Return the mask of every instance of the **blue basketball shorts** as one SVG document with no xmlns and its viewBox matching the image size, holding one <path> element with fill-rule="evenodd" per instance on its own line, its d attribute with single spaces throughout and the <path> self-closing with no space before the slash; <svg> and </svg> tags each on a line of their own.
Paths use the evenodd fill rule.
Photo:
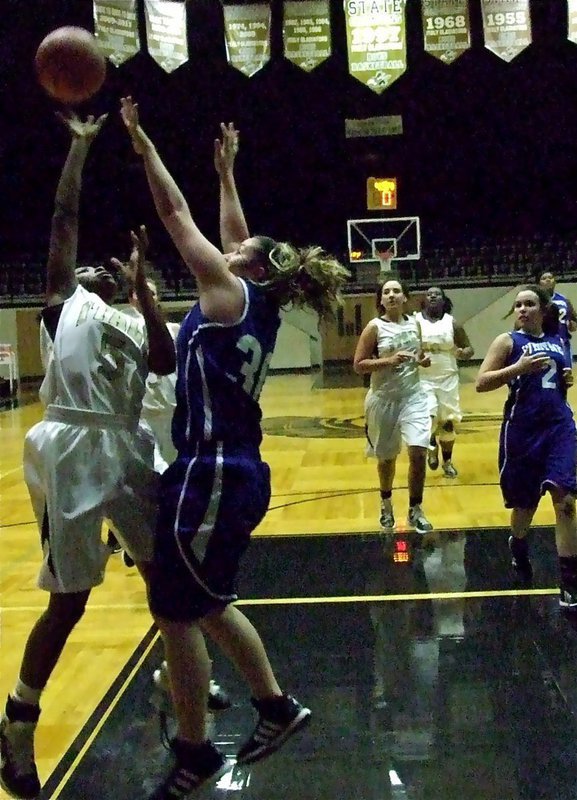
<svg viewBox="0 0 577 800">
<path fill-rule="evenodd" d="M 257 452 L 227 454 L 222 442 L 191 457 L 182 455 L 162 474 L 154 557 L 149 584 L 149 603 L 153 614 L 174 622 L 192 622 L 237 600 L 235 585 L 240 561 L 248 546 L 251 534 L 266 514 L 270 499 L 270 469 Z"/>
<path fill-rule="evenodd" d="M 501 429 L 499 451 L 500 484 L 506 508 L 536 508 L 540 499 L 549 486 L 556 486 L 568 493 L 577 495 L 577 437 L 575 423 L 571 417 L 561 421 L 547 422 L 540 426 L 517 425 L 509 421 L 505 422 Z"/>
</svg>

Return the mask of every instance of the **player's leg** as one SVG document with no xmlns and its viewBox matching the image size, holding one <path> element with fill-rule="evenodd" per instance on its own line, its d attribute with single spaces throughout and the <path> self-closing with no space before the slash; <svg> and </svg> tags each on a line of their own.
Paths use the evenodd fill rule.
<svg viewBox="0 0 577 800">
<path fill-rule="evenodd" d="M 542 440 L 538 431 L 522 428 L 507 423 L 501 428 L 499 450 L 499 467 L 500 485 L 506 509 L 511 508 L 511 532 L 508 542 L 511 555 L 511 565 L 517 576 L 524 583 L 530 583 L 533 576 L 527 536 L 541 496 L 542 470 L 541 463 L 544 455 L 541 451 Z"/>
<path fill-rule="evenodd" d="M 9 695 L 0 722 L 0 784 L 11 796 L 34 799 L 41 790 L 34 755 L 34 736 L 40 713 L 41 696 L 58 661 L 71 632 L 83 615 L 90 591 L 70 593 L 51 594 L 47 608 L 35 623 L 28 637 L 25 647 L 18 680 Z"/>
<path fill-rule="evenodd" d="M 438 398 L 438 392 L 436 383 L 421 376 L 420 383 L 422 389 L 426 396 L 430 418 L 430 427 L 431 431 L 427 456 L 427 462 L 430 469 L 434 471 L 439 468 L 439 443 L 437 434 L 438 432 L 438 409 L 439 405 Z"/>
<path fill-rule="evenodd" d="M 550 439 L 551 447 L 546 460 L 544 487 L 550 492 L 554 509 L 556 521 L 555 529 L 556 543 L 559 560 L 560 582 L 560 604 L 562 608 L 577 609 L 577 522 L 575 497 L 577 493 L 577 439 L 573 419 L 559 424 L 552 430 Z"/>
<path fill-rule="evenodd" d="M 433 531 L 433 526 L 426 517 L 422 508 L 426 471 L 426 461 L 430 437 L 430 419 L 428 403 L 424 394 L 419 393 L 412 396 L 405 401 L 399 417 L 402 438 L 407 447 L 409 460 L 408 485 L 409 489 L 409 506 L 407 522 L 410 527 L 423 534 Z"/>
<path fill-rule="evenodd" d="M 458 425 L 462 418 L 460 406 L 458 374 L 445 379 L 438 390 L 438 437 L 441 449 L 442 459 L 442 468 L 445 476 L 451 478 L 457 477 L 458 473 L 452 461 L 454 446 Z"/>
<path fill-rule="evenodd" d="M 395 529 L 395 521 L 392 500 L 392 493 L 396 467 L 396 461 L 401 448 L 401 433 L 398 420 L 400 407 L 398 403 L 384 402 L 374 397 L 366 402 L 365 411 L 366 418 L 367 454 L 376 457 L 380 496 L 380 511 L 379 524 L 383 531 L 390 532 Z"/>
</svg>

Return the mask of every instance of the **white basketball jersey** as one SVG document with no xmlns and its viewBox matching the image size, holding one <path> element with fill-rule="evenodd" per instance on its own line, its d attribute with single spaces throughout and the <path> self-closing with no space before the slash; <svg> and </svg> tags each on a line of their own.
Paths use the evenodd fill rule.
<svg viewBox="0 0 577 800">
<path fill-rule="evenodd" d="M 53 404 L 65 407 L 139 418 L 148 370 L 146 337 L 138 321 L 109 306 L 97 295 L 78 285 L 73 295 L 64 302 L 51 349 L 46 340 L 45 331 L 41 333 L 41 346 L 46 360 L 46 375 L 40 390 L 40 398 L 44 405 Z"/>
<path fill-rule="evenodd" d="M 423 349 L 431 358 L 431 366 L 423 369 L 423 378 L 440 378 L 455 374 L 457 370 L 457 363 L 454 353 L 455 349 L 454 332 L 454 319 L 452 315 L 445 313 L 442 318 L 434 322 L 426 319 L 420 311 L 416 315 L 420 325 Z"/>
<path fill-rule="evenodd" d="M 419 329 L 414 315 L 403 317 L 400 323 L 389 322 L 379 317 L 372 320 L 377 330 L 377 348 L 379 357 L 391 355 L 399 351 L 407 351 L 414 354 L 414 359 L 410 359 L 395 367 L 385 367 L 371 374 L 370 390 L 381 395 L 392 396 L 408 396 L 419 388 L 419 374 L 416 360 L 420 347 Z"/>
<path fill-rule="evenodd" d="M 168 375 L 158 375 L 150 371 L 146 381 L 146 388 L 143 400 L 143 409 L 144 415 L 149 414 L 173 413 L 176 403 L 175 393 L 176 385 L 176 371 Z M 130 306 L 123 312 L 140 322 L 146 338 L 146 329 L 143 315 L 134 306 Z M 180 326 L 176 323 L 168 322 L 167 327 L 175 342 Z"/>
</svg>

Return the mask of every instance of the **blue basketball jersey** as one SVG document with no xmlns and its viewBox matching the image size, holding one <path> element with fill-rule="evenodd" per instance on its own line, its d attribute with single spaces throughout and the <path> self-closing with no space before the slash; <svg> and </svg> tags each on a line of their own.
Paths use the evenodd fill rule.
<svg viewBox="0 0 577 800">
<path fill-rule="evenodd" d="M 546 355 L 549 359 L 549 366 L 541 372 L 517 376 L 509 385 L 509 392 L 504 411 L 504 419 L 523 425 L 531 425 L 565 419 L 572 419 L 572 412 L 566 401 L 566 392 L 563 371 L 566 367 L 566 353 L 564 343 L 559 335 L 551 335 L 533 336 L 517 330 L 509 333 L 512 339 L 513 345 L 507 365 L 517 362 L 521 355 Z"/>
<path fill-rule="evenodd" d="M 565 343 L 568 343 L 571 337 L 570 336 L 568 325 L 569 305 L 567 299 L 562 295 L 556 292 L 552 296 L 551 301 L 558 307 L 559 313 L 559 334 Z"/>
<path fill-rule="evenodd" d="M 183 322 L 177 340 L 177 369 L 176 402 L 172 431 L 174 444 L 179 453 L 192 453 L 196 443 L 224 442 L 244 449 L 258 447 L 262 439 L 260 423 L 262 414 L 258 401 L 273 352 L 280 323 L 279 308 L 266 292 L 255 284 L 241 280 L 245 295 L 245 306 L 240 320 L 233 324 L 223 324 L 209 320 L 204 316 L 198 302 L 190 311 Z"/>
</svg>

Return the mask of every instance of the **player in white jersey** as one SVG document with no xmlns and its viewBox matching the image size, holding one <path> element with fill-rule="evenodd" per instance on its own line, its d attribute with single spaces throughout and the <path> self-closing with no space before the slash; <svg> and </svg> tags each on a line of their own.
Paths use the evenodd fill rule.
<svg viewBox="0 0 577 800">
<path fill-rule="evenodd" d="M 100 538 L 103 518 L 112 518 L 124 545 L 133 552 L 143 574 L 152 556 L 157 499 L 152 435 L 138 426 L 148 367 L 161 374 L 175 370 L 175 346 L 146 284 L 144 270 L 145 230 L 133 238 L 133 253 L 126 271 L 135 285 L 146 322 L 146 335 L 138 323 L 110 306 L 117 284 L 105 267 L 76 269 L 79 202 L 83 167 L 92 142 L 106 117 L 81 122 L 78 118 L 61 116 L 73 139 L 56 191 L 47 268 L 47 305 L 43 312 L 43 341 L 46 375 L 40 391 L 45 410 L 44 419 L 27 433 L 24 450 L 24 473 L 41 534 L 44 559 L 38 584 L 50 592 L 48 605 L 28 636 L 17 685 L 8 698 L 0 723 L 0 784 L 14 798 L 35 798 L 41 790 L 34 758 L 34 734 L 40 711 L 39 700 L 72 630 L 82 616 L 92 588 L 102 581 L 109 550 Z"/>
<path fill-rule="evenodd" d="M 471 359 L 474 352 L 464 328 L 457 324 L 451 313 L 454 305 L 441 288 L 433 286 L 427 290 L 422 311 L 417 313 L 416 317 L 420 325 L 423 349 L 429 356 L 431 364 L 426 370 L 421 370 L 421 384 L 427 395 L 432 427 L 432 433 L 429 446 L 428 463 L 432 471 L 439 467 L 439 443 L 442 451 L 442 468 L 446 477 L 453 478 L 458 474 L 452 462 L 452 456 L 457 427 L 462 418 L 460 407 L 458 361 Z"/>
<path fill-rule="evenodd" d="M 161 475 L 176 457 L 176 450 L 172 443 L 171 427 L 175 403 L 175 393 L 176 373 L 161 376 L 149 371 L 146 381 L 146 388 L 142 402 L 141 420 L 151 429 L 154 436 L 154 470 Z M 134 318 L 145 332 L 145 323 L 134 287 L 130 286 L 128 293 L 129 308 L 123 311 L 128 316 Z M 120 552 L 122 549 L 113 531 L 109 529 L 107 541 L 108 547 L 115 553 Z M 158 304 L 158 293 L 156 285 L 151 279 L 147 279 L 147 285 L 154 299 Z M 180 327 L 175 323 L 166 323 L 174 341 Z M 125 550 L 123 554 L 124 563 L 128 566 L 134 566 L 134 560 Z M 114 258 L 112 261 L 119 270 L 123 268 L 123 263 Z"/>
<path fill-rule="evenodd" d="M 419 325 L 414 316 L 408 316 L 403 312 L 409 293 L 395 274 L 382 275 L 383 281 L 377 292 L 377 308 L 380 315 L 369 322 L 361 334 L 354 357 L 354 369 L 359 374 L 370 374 L 370 387 L 365 400 L 366 429 L 368 442 L 368 454 L 376 456 L 381 498 L 380 526 L 386 531 L 394 531 L 395 523 L 391 499 L 397 459 L 403 440 L 408 449 L 409 461 L 409 500 L 408 525 L 421 533 L 428 533 L 433 527 L 424 514 L 421 507 L 423 496 L 426 467 L 426 456 L 430 435 L 430 421 L 427 399 L 419 380 L 419 366 L 428 366 L 429 360 L 422 349 Z"/>
</svg>

